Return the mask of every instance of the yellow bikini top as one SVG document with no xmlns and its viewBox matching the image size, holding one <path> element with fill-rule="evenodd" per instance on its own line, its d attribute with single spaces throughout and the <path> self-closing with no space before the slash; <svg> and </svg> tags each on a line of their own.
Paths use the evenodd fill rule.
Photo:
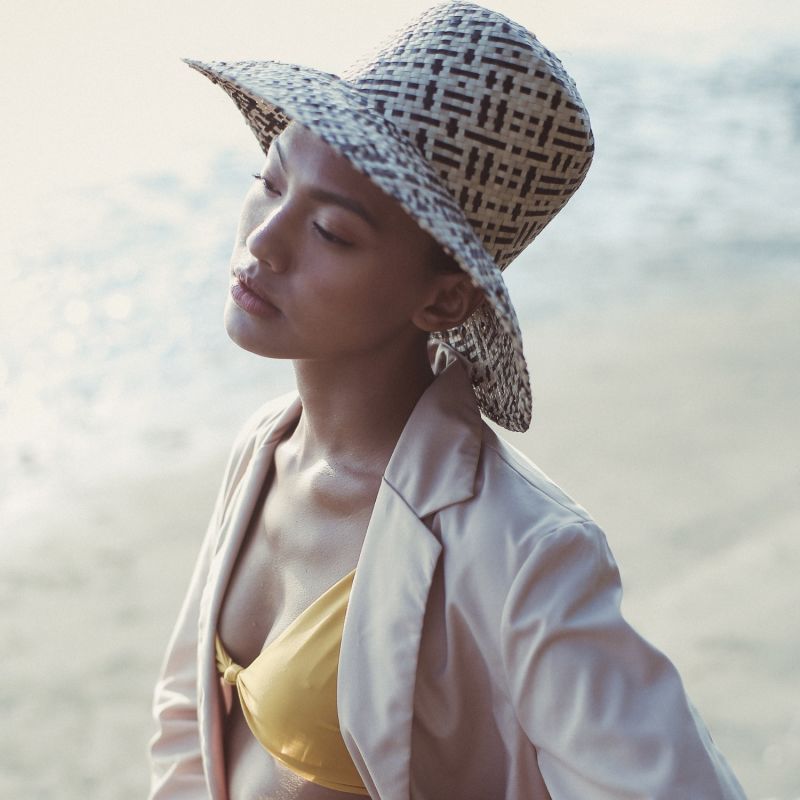
<svg viewBox="0 0 800 800">
<path fill-rule="evenodd" d="M 216 640 L 217 666 L 225 682 L 236 686 L 243 714 L 254 736 L 271 755 L 301 777 L 327 788 L 358 795 L 368 795 L 340 734 L 336 699 L 338 666 L 344 620 L 355 570 L 335 584 L 307 608 L 245 668 L 234 663 L 217 635 Z"/>
</svg>

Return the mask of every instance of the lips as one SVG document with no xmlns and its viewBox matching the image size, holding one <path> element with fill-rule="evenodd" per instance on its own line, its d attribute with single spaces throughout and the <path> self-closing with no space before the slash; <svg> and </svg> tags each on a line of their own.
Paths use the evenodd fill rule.
<svg viewBox="0 0 800 800">
<path fill-rule="evenodd" d="M 269 317 L 279 313 L 279 309 L 259 290 L 254 286 L 252 280 L 242 273 L 234 273 L 235 281 L 230 288 L 231 297 L 238 306 L 248 313 L 263 318 Z"/>
</svg>

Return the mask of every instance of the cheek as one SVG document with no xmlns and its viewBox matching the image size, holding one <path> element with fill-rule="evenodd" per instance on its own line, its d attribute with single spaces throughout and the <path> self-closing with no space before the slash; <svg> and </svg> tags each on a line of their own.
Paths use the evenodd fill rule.
<svg viewBox="0 0 800 800">
<path fill-rule="evenodd" d="M 339 264 L 331 264 L 328 269 L 323 268 L 315 278 L 313 289 L 320 297 L 336 300 L 337 304 L 349 302 L 353 305 L 353 312 L 366 312 L 373 308 L 389 311 L 396 306 L 404 304 L 405 287 L 384 269 L 384 265 L 376 263 L 374 259 L 365 259 L 363 263 Z"/>
<path fill-rule="evenodd" d="M 399 279 L 397 274 L 386 273 L 382 276 L 382 268 L 389 265 L 372 265 L 368 279 L 350 282 L 326 282 L 319 295 L 322 310 L 328 324 L 357 337 L 367 332 L 373 337 L 381 338 L 409 328 L 417 297 L 411 286 Z"/>
<path fill-rule="evenodd" d="M 364 339 L 396 324 L 395 314 L 390 300 L 380 283 L 353 280 L 352 276 L 344 275 L 340 265 L 338 272 L 332 265 L 330 271 L 320 270 L 300 281 L 295 285 L 293 293 L 294 319 L 298 332 L 317 340 L 321 337 L 332 345 L 343 346 L 346 342 L 357 344 Z"/>
</svg>

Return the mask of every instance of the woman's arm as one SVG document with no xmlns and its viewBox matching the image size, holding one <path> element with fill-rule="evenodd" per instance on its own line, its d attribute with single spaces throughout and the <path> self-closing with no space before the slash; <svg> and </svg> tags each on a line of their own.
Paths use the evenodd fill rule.
<svg viewBox="0 0 800 800">
<path fill-rule="evenodd" d="M 509 689 L 522 728 L 537 750 L 540 768 L 553 800 L 615 800 L 626 798 L 714 800 L 745 800 L 743 791 L 686 697 L 679 675 L 669 659 L 645 641 L 625 622 L 620 611 L 621 588 L 618 570 L 601 531 L 592 523 L 576 523 L 555 531 L 540 540 L 515 579 L 507 597 L 503 618 L 503 654 Z"/>
</svg>

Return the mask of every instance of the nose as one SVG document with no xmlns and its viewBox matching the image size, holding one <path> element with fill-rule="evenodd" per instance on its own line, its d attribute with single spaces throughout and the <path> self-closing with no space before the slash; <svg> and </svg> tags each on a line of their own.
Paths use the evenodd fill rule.
<svg viewBox="0 0 800 800">
<path fill-rule="evenodd" d="M 265 265 L 272 271 L 278 273 L 285 272 L 290 267 L 290 249 L 288 245 L 288 220 L 286 210 L 283 206 L 277 206 L 269 211 L 263 221 L 254 228 L 246 238 L 246 245 L 252 256 Z"/>
</svg>

